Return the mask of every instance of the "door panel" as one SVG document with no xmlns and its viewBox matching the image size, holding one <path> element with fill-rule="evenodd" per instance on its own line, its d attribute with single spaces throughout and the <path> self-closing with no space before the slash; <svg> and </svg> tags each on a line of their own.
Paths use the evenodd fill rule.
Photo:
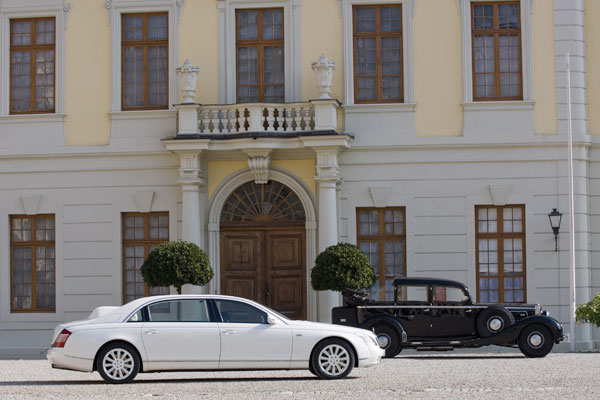
<svg viewBox="0 0 600 400">
<path fill-rule="evenodd" d="M 260 289 L 264 286 L 264 275 L 261 270 L 261 265 L 264 263 L 263 258 L 263 252 L 264 232 L 258 231 L 238 231 L 234 232 L 221 232 L 221 293 L 231 295 L 247 298 L 264 304 L 264 291 Z"/>
<path fill-rule="evenodd" d="M 224 228 L 221 232 L 221 293 L 250 299 L 266 305 L 293 319 L 306 319 L 306 282 L 305 251 L 305 231 L 303 227 L 291 228 L 252 228 Z"/>
<path fill-rule="evenodd" d="M 267 305 L 292 319 L 306 319 L 305 296 L 306 291 L 305 282 L 304 239 L 304 229 L 299 229 L 294 231 L 267 231 L 267 250 L 266 281 L 268 297 Z"/>
</svg>

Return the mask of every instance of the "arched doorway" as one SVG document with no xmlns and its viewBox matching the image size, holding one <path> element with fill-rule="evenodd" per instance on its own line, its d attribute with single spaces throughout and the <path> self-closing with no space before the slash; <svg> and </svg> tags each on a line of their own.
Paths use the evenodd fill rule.
<svg viewBox="0 0 600 400">
<path fill-rule="evenodd" d="M 251 181 L 239 186 L 230 194 L 223 206 L 220 217 L 220 271 L 221 293 L 248 298 L 266 305 L 294 319 L 306 319 L 306 267 L 305 254 L 306 232 L 305 228 L 306 214 L 301 201 L 296 193 L 283 183 L 272 181 L 261 185 Z"/>
</svg>

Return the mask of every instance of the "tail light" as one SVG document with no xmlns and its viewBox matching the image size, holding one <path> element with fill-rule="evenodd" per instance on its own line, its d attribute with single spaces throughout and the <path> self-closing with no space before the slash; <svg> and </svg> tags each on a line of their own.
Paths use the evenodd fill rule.
<svg viewBox="0 0 600 400">
<path fill-rule="evenodd" d="M 59 333 L 59 334 L 53 343 L 51 347 L 56 348 L 64 348 L 65 345 L 67 340 L 71 334 L 70 330 L 64 329 Z"/>
</svg>

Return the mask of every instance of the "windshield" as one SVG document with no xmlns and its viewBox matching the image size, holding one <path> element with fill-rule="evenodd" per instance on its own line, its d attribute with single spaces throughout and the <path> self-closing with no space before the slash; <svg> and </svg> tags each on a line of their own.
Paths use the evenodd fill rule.
<svg viewBox="0 0 600 400">
<path fill-rule="evenodd" d="M 279 312 L 272 309 L 263 305 L 261 305 L 263 308 L 276 315 L 280 318 L 287 321 L 291 319 L 284 315 Z"/>
</svg>

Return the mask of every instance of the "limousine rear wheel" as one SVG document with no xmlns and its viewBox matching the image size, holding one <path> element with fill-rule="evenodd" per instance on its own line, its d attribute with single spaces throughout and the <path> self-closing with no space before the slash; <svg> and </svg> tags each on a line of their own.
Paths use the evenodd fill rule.
<svg viewBox="0 0 600 400">
<path fill-rule="evenodd" d="M 520 350 L 526 357 L 535 358 L 544 357 L 550 352 L 553 347 L 553 338 L 549 329 L 541 324 L 533 324 L 524 328 L 521 332 L 518 339 L 518 345 Z"/>
<path fill-rule="evenodd" d="M 110 383 L 117 384 L 130 382 L 138 374 L 140 367 L 140 360 L 137 351 L 130 345 L 126 343 L 115 342 L 107 345 L 101 349 L 98 355 L 96 368 L 104 380 Z"/>
<path fill-rule="evenodd" d="M 401 350 L 400 338 L 398 334 L 394 328 L 387 324 L 378 324 L 374 326 L 374 332 L 377 337 L 378 343 L 381 348 L 385 350 L 384 358 L 392 358 L 399 354 Z"/>
<path fill-rule="evenodd" d="M 330 338 L 322 341 L 315 347 L 311 355 L 311 372 L 323 379 L 340 379 L 346 377 L 353 369 L 355 362 L 355 358 L 354 351 L 348 343 L 340 339 Z"/>
<path fill-rule="evenodd" d="M 496 306 L 492 306 L 480 312 L 477 318 L 476 324 L 479 335 L 484 338 L 489 337 L 500 332 L 514 324 L 514 318 L 511 312 L 502 307 Z"/>
</svg>

